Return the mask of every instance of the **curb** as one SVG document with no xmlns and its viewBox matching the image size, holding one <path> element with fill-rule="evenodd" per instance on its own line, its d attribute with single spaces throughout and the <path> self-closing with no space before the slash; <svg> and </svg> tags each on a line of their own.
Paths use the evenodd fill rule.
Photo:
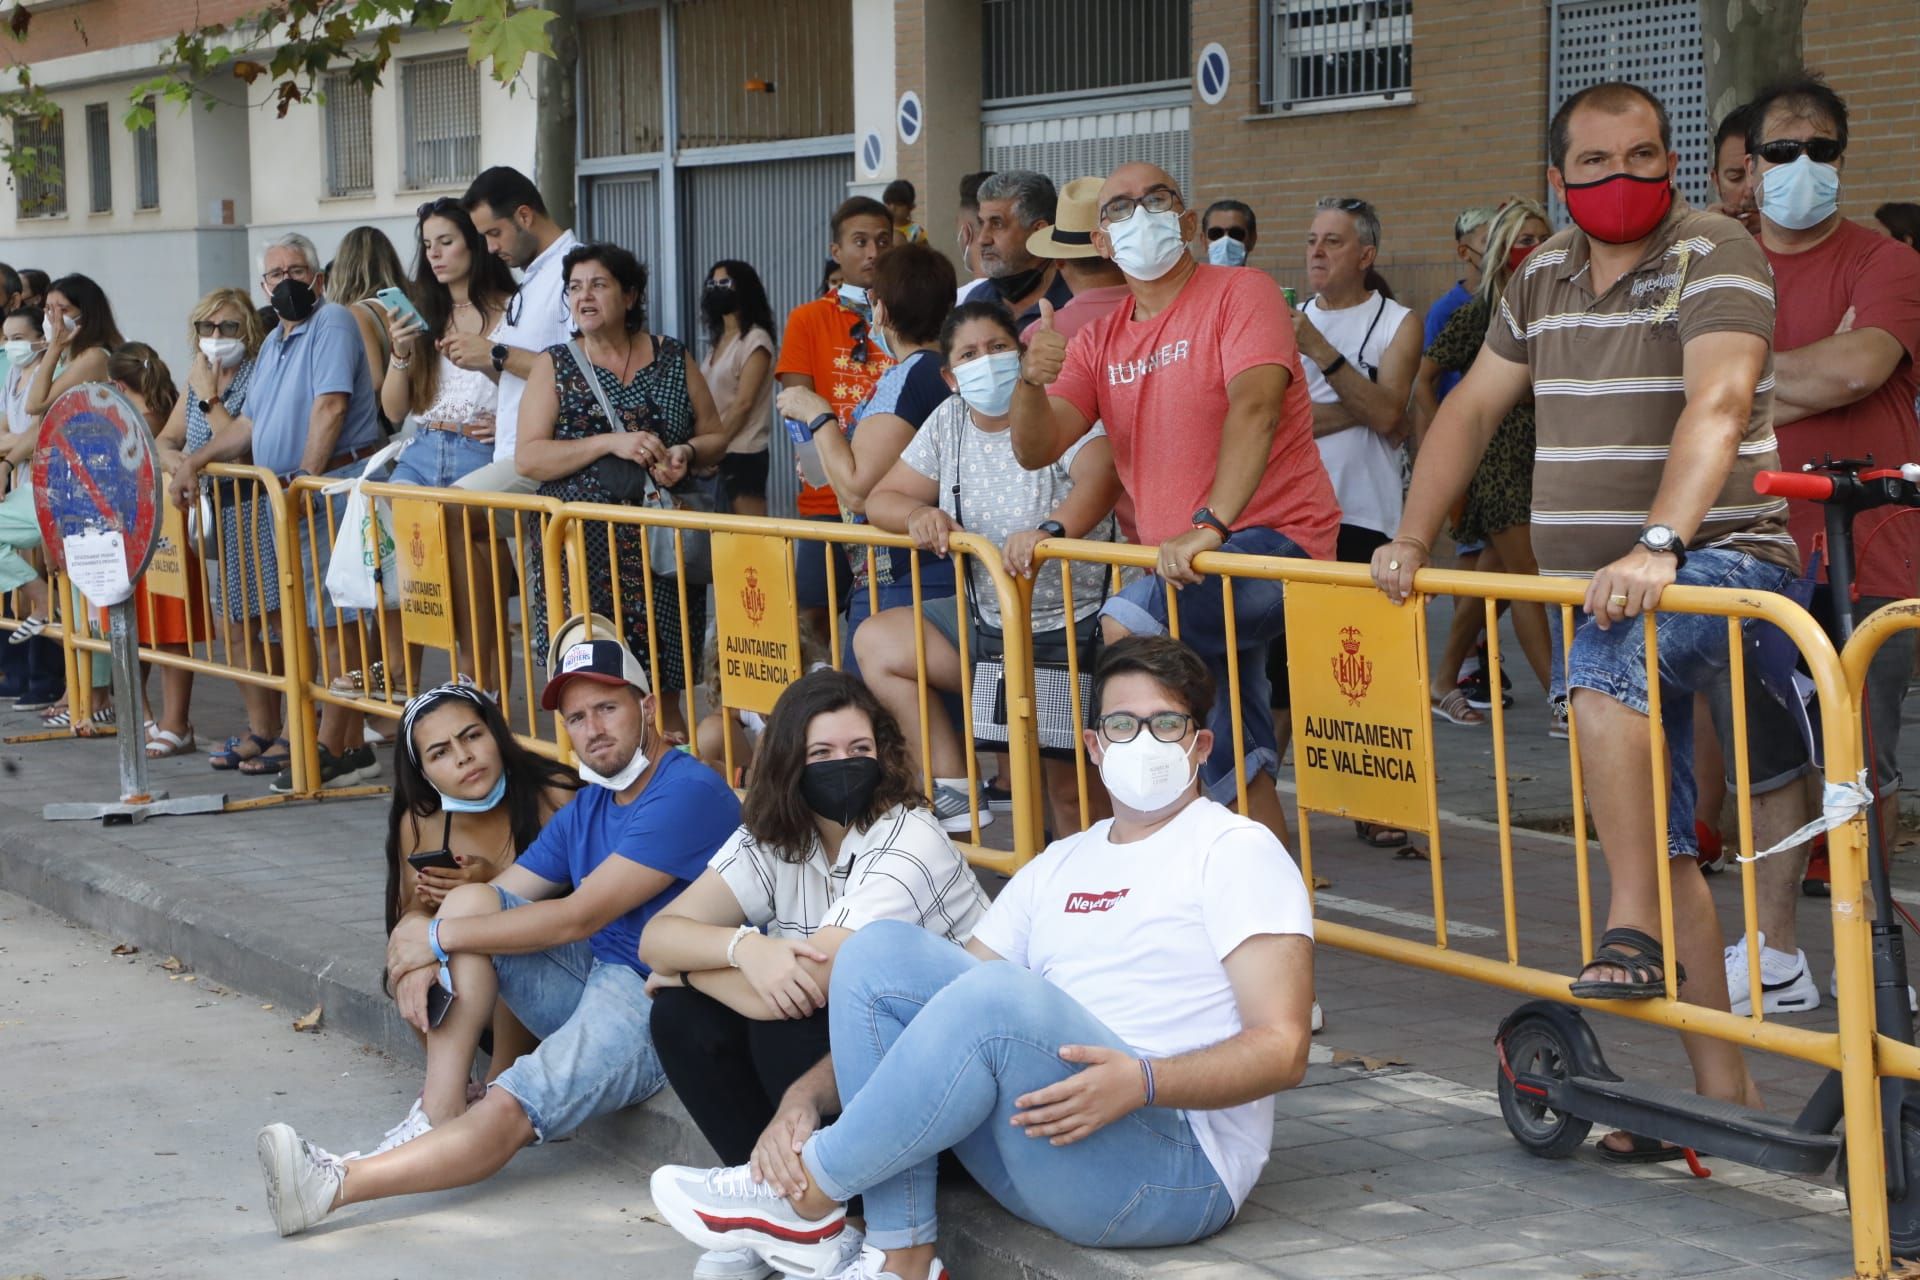
<svg viewBox="0 0 1920 1280">
<path fill-rule="evenodd" d="M 338 950 L 313 945 L 311 928 L 304 943 L 248 918 L 245 896 L 233 893 L 231 905 L 206 901 L 206 884 L 185 870 L 172 873 L 137 854 L 87 849 L 82 842 L 59 843 L 14 806 L 0 805 L 11 821 L 0 821 L 0 888 L 77 923 L 161 956 L 175 955 L 191 970 L 300 1014 L 317 1003 L 325 1007 L 324 1029 L 357 1040 L 403 1062 L 423 1062 L 419 1041 L 380 990 L 380 967 L 361 937 L 341 928 Z M 975 1186 L 941 1186 L 942 1252 L 950 1268 L 980 1280 L 1138 1280 L 1153 1268 L 1125 1253 L 1078 1248 L 1003 1211 Z M 715 1156 L 672 1090 L 664 1090 L 648 1102 L 589 1125 L 577 1139 L 645 1171 L 665 1163 L 710 1164 Z M 1227 1280 L 1233 1270 L 1230 1256 L 1221 1253 L 1218 1280 Z"/>
</svg>

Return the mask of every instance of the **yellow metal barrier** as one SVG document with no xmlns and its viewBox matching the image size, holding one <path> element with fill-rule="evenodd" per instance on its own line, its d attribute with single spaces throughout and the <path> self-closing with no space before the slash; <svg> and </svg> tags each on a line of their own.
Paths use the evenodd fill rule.
<svg viewBox="0 0 1920 1280">
<path fill-rule="evenodd" d="M 1505 921 L 1503 958 L 1465 953 L 1449 935 L 1445 911 L 1443 854 L 1438 840 L 1431 848 L 1434 938 L 1427 942 L 1316 918 L 1319 940 L 1347 951 L 1683 1031 L 1704 1034 L 1747 1048 L 1778 1053 L 1840 1071 L 1848 1133 L 1880 1134 L 1873 1013 L 1864 819 L 1855 818 L 1829 833 L 1839 1030 L 1823 1033 L 1766 1022 L 1758 1000 L 1751 1015 L 1739 1016 L 1677 999 L 1675 965 L 1667 964 L 1667 996 L 1643 1001 L 1589 1001 L 1571 997 L 1569 976 L 1521 963 L 1514 895 L 1514 866 L 1504 746 L 1497 746 L 1495 788 L 1500 798 L 1499 859 Z M 1861 756 L 1854 697 L 1872 647 L 1893 625 L 1916 625 L 1914 614 L 1863 627 L 1857 676 L 1810 615 L 1775 593 L 1676 587 L 1663 594 L 1661 611 L 1726 617 L 1735 701 L 1735 741 L 1727 747 L 1738 768 L 1739 849 L 1750 857 L 1754 840 L 1748 792 L 1741 619 L 1762 619 L 1781 628 L 1804 656 L 1821 702 L 1827 779 L 1837 783 L 1857 777 Z M 1259 652 L 1237 650 L 1231 592 L 1234 580 L 1260 580 L 1374 589 L 1367 566 L 1214 552 L 1195 558 L 1196 571 L 1225 581 L 1226 658 L 1241 812 L 1249 811 L 1238 675 L 1240 662 L 1264 660 Z M 1533 601 L 1561 612 L 1563 642 L 1569 646 L 1587 584 L 1580 581 L 1428 570 L 1419 573 L 1405 608 L 1423 612 L 1429 596 L 1458 596 L 1487 601 L 1490 687 L 1500 689 L 1500 658 L 1494 601 Z M 1878 1140 L 1846 1143 L 1856 1270 L 1863 1278 L 1885 1276 L 1889 1261 L 1884 1155 Z M 1653 803 L 1661 940 L 1667 957 L 1676 954 L 1665 806 L 1669 771 L 1662 734 L 1654 732 L 1649 785 Z M 1073 583 L 1064 566 L 1081 561 L 1154 570 L 1157 548 L 1051 539 L 1038 546 L 1035 561 L 1060 565 L 1070 603 Z M 1575 851 L 1580 916 L 1578 965 L 1592 957 L 1590 864 L 1576 715 L 1570 727 Z M 1634 623 L 1645 628 L 1651 723 L 1660 724 L 1657 627 L 1649 615 Z M 1744 862 L 1741 877 L 1753 990 L 1758 986 L 1753 865 Z M 1313 860 L 1309 809 L 1302 804 L 1297 815 L 1299 861 L 1311 885 Z M 1920 1076 L 1920 1052 L 1882 1042 L 1882 1052 Z M 1169 631 L 1179 635 L 1180 592 L 1167 588 Z M 1492 699 L 1495 743 L 1504 744 L 1499 697 Z M 1421 696 L 1430 699 L 1423 643 L 1419 644 Z"/>
</svg>

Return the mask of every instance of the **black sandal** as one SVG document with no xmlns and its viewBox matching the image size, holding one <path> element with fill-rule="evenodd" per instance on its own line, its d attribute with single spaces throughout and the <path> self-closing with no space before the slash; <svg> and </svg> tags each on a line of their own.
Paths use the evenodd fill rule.
<svg viewBox="0 0 1920 1280">
<path fill-rule="evenodd" d="M 1625 1164 L 1658 1163 L 1685 1159 L 1687 1153 L 1685 1148 L 1616 1129 L 1615 1133 L 1625 1136 L 1630 1144 L 1625 1148 L 1618 1148 L 1607 1145 L 1605 1138 L 1595 1141 L 1594 1146 L 1599 1158 L 1610 1163 Z"/>
<path fill-rule="evenodd" d="M 1608 930 L 1603 934 L 1593 959 L 1581 970 L 1581 974 L 1598 967 L 1618 968 L 1630 974 L 1632 981 L 1577 980 L 1570 985 L 1570 994 L 1577 998 L 1608 1000 L 1647 999 L 1665 996 L 1665 955 L 1658 940 L 1637 929 L 1621 927 Z M 1685 968 L 1676 964 L 1675 972 L 1680 983 L 1685 981 Z"/>
</svg>

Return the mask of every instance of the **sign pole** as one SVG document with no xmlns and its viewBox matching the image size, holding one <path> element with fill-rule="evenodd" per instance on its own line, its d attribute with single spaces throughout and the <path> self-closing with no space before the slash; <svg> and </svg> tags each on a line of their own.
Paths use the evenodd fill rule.
<svg viewBox="0 0 1920 1280">
<path fill-rule="evenodd" d="M 112 684 L 119 725 L 117 736 L 119 750 L 121 802 L 125 804 L 141 804 L 150 799 L 147 784 L 147 764 L 142 736 L 132 728 L 144 720 L 138 677 L 138 639 L 131 601 L 123 601 L 108 608 Z"/>
</svg>

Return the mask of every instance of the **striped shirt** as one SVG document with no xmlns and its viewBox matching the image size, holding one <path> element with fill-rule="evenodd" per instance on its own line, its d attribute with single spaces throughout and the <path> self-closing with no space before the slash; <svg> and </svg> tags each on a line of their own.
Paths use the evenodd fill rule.
<svg viewBox="0 0 1920 1280">
<path fill-rule="evenodd" d="M 896 807 L 881 816 L 868 831 L 849 830 L 831 866 L 817 837 L 805 862 L 790 862 L 757 842 L 743 825 L 722 845 L 709 864 L 735 895 L 747 923 L 763 928 L 771 937 L 806 938 L 825 926 L 855 930 L 880 919 L 909 921 L 959 944 L 967 941 L 989 904 L 975 874 L 928 809 Z"/>
<path fill-rule="evenodd" d="M 1780 466 L 1772 426 L 1774 300 L 1771 273 L 1758 243 L 1729 217 L 1689 210 L 1679 198 L 1652 236 L 1643 259 L 1597 298 L 1591 284 L 1589 239 L 1576 227 L 1555 234 L 1528 257 L 1490 324 L 1486 344 L 1501 357 L 1530 367 L 1537 425 L 1530 539 L 1543 574 L 1585 577 L 1629 552 L 1646 523 L 1686 401 L 1683 349 L 1696 336 L 1719 332 L 1751 333 L 1770 344 L 1742 440 L 1730 473 L 1688 547 L 1729 547 L 1796 571 L 1799 557 L 1786 526 L 1786 503 L 1755 494 L 1754 473 Z"/>
</svg>

